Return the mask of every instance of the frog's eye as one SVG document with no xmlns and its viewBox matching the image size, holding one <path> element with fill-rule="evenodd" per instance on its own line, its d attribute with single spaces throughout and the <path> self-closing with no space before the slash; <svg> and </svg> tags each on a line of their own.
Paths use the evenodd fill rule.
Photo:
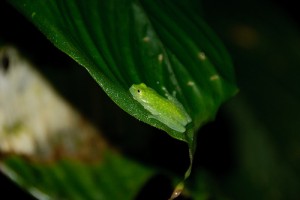
<svg viewBox="0 0 300 200">
<path fill-rule="evenodd" d="M 140 93 L 140 90 L 138 88 L 137 92 Z"/>
</svg>

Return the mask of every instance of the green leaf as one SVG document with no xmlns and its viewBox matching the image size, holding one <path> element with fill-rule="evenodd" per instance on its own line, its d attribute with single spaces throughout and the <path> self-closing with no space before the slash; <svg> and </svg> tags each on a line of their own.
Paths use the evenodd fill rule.
<svg viewBox="0 0 300 200">
<path fill-rule="evenodd" d="M 222 45 L 214 34 L 198 15 L 190 1 L 186 3 L 170 1 L 133 1 L 127 0 L 97 1 L 49 0 L 45 1 L 11 0 L 10 2 L 41 30 L 55 45 L 87 69 L 92 76 L 112 100 L 128 113 L 140 120 L 165 131 L 173 137 L 187 142 L 191 145 L 193 141 L 195 132 L 206 122 L 213 119 L 220 104 L 237 92 L 233 74 L 232 65 L 228 56 Z M 183 134 L 170 128 L 165 124 L 149 116 L 149 112 L 133 99 L 129 91 L 130 85 L 144 83 L 164 96 L 163 87 L 171 93 L 176 93 L 176 97 L 183 105 L 194 121 L 187 128 L 187 134 Z"/>
<path fill-rule="evenodd" d="M 91 199 L 126 199 L 130 200 L 135 198 L 141 188 L 149 178 L 153 175 L 153 171 L 146 168 L 132 161 L 115 154 L 107 150 L 104 157 L 101 161 L 88 162 L 72 159 L 65 159 L 48 162 L 42 162 L 26 160 L 20 157 L 12 156 L 9 157 L 0 162 L 0 170 L 6 174 L 17 183 L 28 190 L 31 194 L 39 199 L 72 199 L 76 200 Z"/>
</svg>

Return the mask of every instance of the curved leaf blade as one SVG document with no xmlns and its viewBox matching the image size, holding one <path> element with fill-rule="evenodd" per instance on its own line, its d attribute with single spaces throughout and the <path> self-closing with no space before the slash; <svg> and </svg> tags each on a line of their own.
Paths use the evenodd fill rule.
<svg viewBox="0 0 300 200">
<path fill-rule="evenodd" d="M 217 38 L 192 8 L 192 4 L 170 1 L 132 1 L 128 0 L 100 1 L 73 1 L 69 0 L 63 1 L 47 1 L 11 0 L 10 2 L 20 11 L 26 15 L 56 46 L 86 68 L 92 76 L 113 101 L 128 113 L 140 120 L 165 131 L 174 138 L 188 142 L 190 146 L 193 142 L 194 134 L 204 123 L 214 118 L 216 112 L 219 106 L 236 92 L 236 88 L 231 61 L 224 48 Z M 161 95 L 165 95 L 164 87 L 168 92 L 176 94 L 176 98 L 181 102 L 194 121 L 187 127 L 187 134 L 183 134 L 170 128 L 165 124 L 149 116 L 150 113 L 131 97 L 129 91 L 130 85 L 139 83 L 144 83 L 155 90 Z"/>
</svg>

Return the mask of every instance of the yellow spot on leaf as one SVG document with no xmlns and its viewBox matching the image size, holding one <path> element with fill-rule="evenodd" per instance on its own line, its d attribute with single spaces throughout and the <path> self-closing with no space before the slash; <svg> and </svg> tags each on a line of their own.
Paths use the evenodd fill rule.
<svg viewBox="0 0 300 200">
<path fill-rule="evenodd" d="M 186 85 L 190 86 L 194 86 L 196 84 L 192 81 L 190 81 L 186 83 L 188 84 Z"/>
<path fill-rule="evenodd" d="M 212 81 L 218 80 L 220 78 L 219 75 L 216 74 L 216 75 L 211 76 L 210 79 Z"/>
<path fill-rule="evenodd" d="M 158 57 L 158 61 L 161 63 L 163 60 L 163 54 L 159 54 Z"/>
<path fill-rule="evenodd" d="M 147 43 L 148 42 L 150 41 L 150 38 L 147 36 L 143 38 L 143 41 Z"/>
<path fill-rule="evenodd" d="M 198 54 L 198 58 L 203 61 L 204 60 L 206 59 L 206 56 L 204 52 L 199 52 Z"/>
</svg>

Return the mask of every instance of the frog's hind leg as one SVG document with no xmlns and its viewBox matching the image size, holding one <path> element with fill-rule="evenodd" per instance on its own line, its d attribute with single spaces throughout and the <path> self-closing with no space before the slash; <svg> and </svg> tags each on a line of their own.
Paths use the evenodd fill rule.
<svg viewBox="0 0 300 200">
<path fill-rule="evenodd" d="M 168 117 L 163 117 L 159 116 L 149 115 L 148 118 L 152 118 L 155 119 L 164 124 L 170 128 L 174 130 L 179 132 L 184 133 L 186 130 L 185 126 L 184 126 L 177 121 L 172 118 Z"/>
</svg>

